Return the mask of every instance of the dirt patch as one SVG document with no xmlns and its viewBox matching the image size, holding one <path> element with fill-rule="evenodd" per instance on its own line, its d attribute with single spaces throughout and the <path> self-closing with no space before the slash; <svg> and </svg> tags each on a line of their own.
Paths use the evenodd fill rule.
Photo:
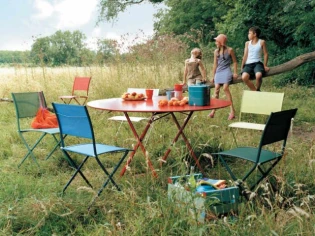
<svg viewBox="0 0 315 236">
<path fill-rule="evenodd" d="M 297 139 L 301 140 L 301 142 L 307 141 L 309 142 L 315 140 L 315 125 L 305 122 L 296 126 L 298 125 L 293 126 L 293 133 L 292 133 L 295 139 Z"/>
</svg>

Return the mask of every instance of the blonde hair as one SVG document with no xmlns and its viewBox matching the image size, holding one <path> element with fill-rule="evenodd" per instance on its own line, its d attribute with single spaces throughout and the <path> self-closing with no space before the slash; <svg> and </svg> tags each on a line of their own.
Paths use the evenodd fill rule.
<svg viewBox="0 0 315 236">
<path fill-rule="evenodd" d="M 202 57 L 202 52 L 200 48 L 193 48 L 191 52 L 191 54 L 193 54 L 196 58 L 201 59 Z"/>
</svg>

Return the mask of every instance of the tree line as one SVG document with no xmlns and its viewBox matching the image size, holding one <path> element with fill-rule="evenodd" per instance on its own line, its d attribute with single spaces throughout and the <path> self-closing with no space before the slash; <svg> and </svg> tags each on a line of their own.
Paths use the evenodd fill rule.
<svg viewBox="0 0 315 236">
<path fill-rule="evenodd" d="M 34 38 L 34 43 L 33 43 L 30 51 L 0 51 L 0 64 L 18 64 L 20 63 L 36 65 L 55 66 L 68 65 L 81 66 L 94 64 L 98 63 L 103 64 L 111 59 L 116 52 L 115 42 L 113 40 L 103 39 L 98 39 L 96 43 L 98 48 L 95 50 L 89 49 L 86 42 L 86 36 L 81 32 L 77 30 L 72 32 L 70 31 L 59 31 L 50 36 Z"/>
<path fill-rule="evenodd" d="M 99 17 L 98 22 L 107 21 L 115 21 L 119 13 L 128 10 L 129 6 L 146 2 L 157 4 L 163 3 L 165 7 L 155 15 L 156 19 L 154 25 L 155 35 L 145 43 L 136 45 L 126 53 L 119 53 L 117 42 L 106 39 L 99 39 L 95 50 L 89 49 L 86 44 L 86 37 L 81 31 L 58 31 L 51 36 L 35 38 L 30 52 L 21 53 L 17 52 L 0 52 L 0 63 L 15 63 L 24 62 L 50 66 L 69 65 L 82 65 L 110 63 L 115 61 L 115 55 L 119 54 L 125 59 L 131 54 L 148 47 L 147 55 L 150 51 L 164 35 L 168 35 L 165 39 L 173 42 L 169 35 L 185 44 L 184 48 L 188 54 L 192 47 L 199 47 L 205 52 L 205 56 L 211 57 L 215 46 L 213 38 L 220 33 L 228 35 L 228 45 L 234 48 L 239 61 L 242 59 L 244 45 L 247 40 L 248 29 L 252 26 L 257 26 L 261 28 L 262 32 L 261 38 L 266 40 L 269 53 L 269 66 L 275 66 L 286 62 L 300 55 L 313 51 L 315 47 L 315 12 L 315 0 L 302 0 L 298 1 L 286 0 L 253 0 L 249 1 L 245 0 L 200 0 L 196 1 L 186 0 L 132 0 L 128 1 L 122 0 L 113 1 L 109 0 L 100 0 Z M 286 73 L 280 83 L 315 84 L 315 63 L 311 62 L 293 71 Z M 140 55 L 133 55 L 134 60 L 141 60 Z"/>
</svg>

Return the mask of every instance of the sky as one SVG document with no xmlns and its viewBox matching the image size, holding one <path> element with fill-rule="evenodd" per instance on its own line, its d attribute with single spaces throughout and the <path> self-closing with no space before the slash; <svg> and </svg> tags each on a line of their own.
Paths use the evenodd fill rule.
<svg viewBox="0 0 315 236">
<path fill-rule="evenodd" d="M 101 38 L 120 40 L 122 35 L 130 40 L 134 39 L 138 36 L 149 36 L 153 34 L 154 14 L 163 6 L 146 3 L 131 6 L 123 13 L 119 13 L 117 22 L 103 22 L 96 26 L 98 14 L 98 5 L 100 0 L 0 0 L 1 4 L 0 11 L 0 50 L 17 50 L 19 51 L 30 50 L 35 38 L 49 36 L 53 34 L 58 30 L 67 30 L 71 31 L 78 30 L 85 34 L 89 48 L 94 50 L 96 39 Z"/>
</svg>

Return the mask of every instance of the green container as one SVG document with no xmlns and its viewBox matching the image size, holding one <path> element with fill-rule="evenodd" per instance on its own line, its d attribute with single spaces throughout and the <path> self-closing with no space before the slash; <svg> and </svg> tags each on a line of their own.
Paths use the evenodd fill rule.
<svg viewBox="0 0 315 236">
<path fill-rule="evenodd" d="M 189 105 L 201 106 L 205 106 L 210 105 L 210 86 L 208 85 L 192 85 L 188 87 L 189 97 Z"/>
<path fill-rule="evenodd" d="M 195 213 L 197 212 L 199 222 L 203 223 L 206 216 L 206 212 L 210 211 L 211 212 L 217 215 L 231 213 L 238 213 L 238 205 L 240 196 L 239 193 L 239 188 L 235 186 L 217 190 L 216 189 L 210 190 L 200 193 L 190 191 L 184 187 L 185 180 L 189 178 L 189 174 L 185 176 L 176 176 L 168 178 L 168 196 L 169 200 L 176 202 L 179 206 L 183 205 L 190 206 Z M 197 180 L 202 178 L 202 174 L 194 174 L 196 180 Z"/>
</svg>

